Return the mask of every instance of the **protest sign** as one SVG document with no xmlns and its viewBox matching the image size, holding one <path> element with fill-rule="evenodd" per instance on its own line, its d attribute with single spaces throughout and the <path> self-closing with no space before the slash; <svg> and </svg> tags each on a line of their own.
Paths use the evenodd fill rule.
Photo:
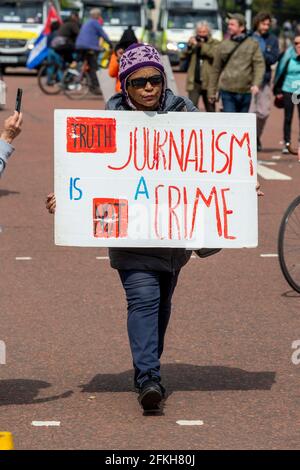
<svg viewBox="0 0 300 470">
<path fill-rule="evenodd" d="M 235 248 L 257 246 L 256 141 L 256 123 L 254 114 L 172 112 L 168 113 L 82 110 L 55 110 L 55 191 L 57 203 L 55 218 L 55 241 L 57 245 L 81 246 L 138 247 Z"/>
</svg>

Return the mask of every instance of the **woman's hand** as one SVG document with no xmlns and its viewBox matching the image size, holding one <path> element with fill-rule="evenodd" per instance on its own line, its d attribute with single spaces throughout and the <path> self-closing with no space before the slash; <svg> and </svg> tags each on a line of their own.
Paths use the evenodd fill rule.
<svg viewBox="0 0 300 470">
<path fill-rule="evenodd" d="M 263 193 L 260 189 L 260 183 L 257 183 L 256 188 L 257 195 L 260 197 L 260 196 L 264 196 L 264 191 Z"/>
<path fill-rule="evenodd" d="M 54 193 L 50 193 L 47 197 L 46 202 L 46 209 L 50 212 L 48 213 L 54 214 L 56 209 L 56 199 Z"/>
<path fill-rule="evenodd" d="M 1 139 L 8 143 L 9 144 L 11 144 L 14 139 L 21 133 L 22 117 L 22 113 L 18 113 L 16 110 L 13 115 L 6 119 L 4 124 L 4 128 L 1 134 Z"/>
</svg>

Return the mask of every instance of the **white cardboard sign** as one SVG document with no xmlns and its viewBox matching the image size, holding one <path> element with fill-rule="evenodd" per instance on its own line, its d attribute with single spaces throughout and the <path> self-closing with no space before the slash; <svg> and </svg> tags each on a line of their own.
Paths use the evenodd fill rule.
<svg viewBox="0 0 300 470">
<path fill-rule="evenodd" d="M 257 246 L 258 231 L 257 220 L 257 196 L 255 188 L 257 180 L 256 141 L 256 122 L 254 114 L 209 113 L 190 113 L 182 112 L 158 113 L 82 110 L 55 110 L 55 191 L 57 203 L 55 218 L 55 241 L 56 245 L 107 247 L 137 247 L 236 248 Z"/>
</svg>

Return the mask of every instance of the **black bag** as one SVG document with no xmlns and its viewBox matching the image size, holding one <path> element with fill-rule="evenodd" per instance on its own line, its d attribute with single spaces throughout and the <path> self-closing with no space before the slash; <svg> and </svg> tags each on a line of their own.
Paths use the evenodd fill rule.
<svg viewBox="0 0 300 470">
<path fill-rule="evenodd" d="M 279 109 L 283 109 L 284 107 L 284 100 L 282 95 L 278 96 L 276 96 L 274 100 L 274 106 L 278 108 Z"/>
<path fill-rule="evenodd" d="M 219 248 L 200 248 L 202 249 L 194 250 L 194 252 L 201 258 L 205 258 L 213 255 L 218 253 L 223 249 Z"/>
</svg>

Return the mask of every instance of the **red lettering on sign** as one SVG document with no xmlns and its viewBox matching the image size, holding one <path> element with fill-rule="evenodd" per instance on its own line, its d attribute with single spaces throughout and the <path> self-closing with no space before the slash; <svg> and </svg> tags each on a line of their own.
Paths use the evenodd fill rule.
<svg viewBox="0 0 300 470">
<path fill-rule="evenodd" d="M 77 117 L 67 117 L 67 152 L 72 153 L 116 153 L 116 120 L 111 118 L 99 118 Z"/>
</svg>

